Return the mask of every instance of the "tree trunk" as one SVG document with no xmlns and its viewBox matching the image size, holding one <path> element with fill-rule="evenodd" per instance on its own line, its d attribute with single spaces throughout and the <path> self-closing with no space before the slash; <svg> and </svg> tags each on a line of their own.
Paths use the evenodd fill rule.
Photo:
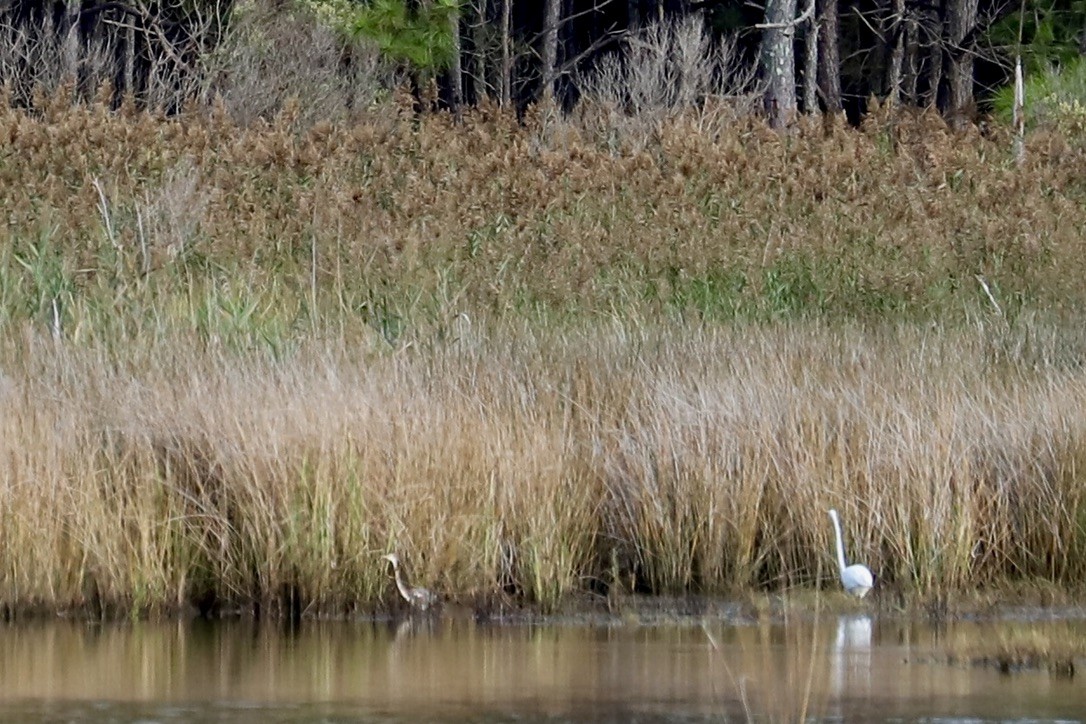
<svg viewBox="0 0 1086 724">
<path fill-rule="evenodd" d="M 963 126 L 973 114 L 974 55 L 971 47 L 963 47 L 963 45 L 972 46 L 972 41 L 966 37 L 973 31 L 977 18 L 978 0 L 949 0 L 947 7 L 947 31 L 949 43 L 948 100 L 952 126 L 959 127 Z"/>
<path fill-rule="evenodd" d="M 905 31 L 905 55 L 903 75 L 903 93 L 906 102 L 912 105 L 918 105 L 919 50 L 918 25 L 916 18 L 910 13 L 906 20 Z"/>
<path fill-rule="evenodd" d="M 463 102 L 470 104 L 478 103 L 491 94 L 490 89 L 499 87 L 490 84 L 488 76 L 488 53 L 486 28 L 487 18 L 487 0 L 472 0 L 469 5 L 462 5 L 466 13 L 470 7 L 470 25 L 467 35 L 470 39 L 470 47 L 463 55 L 465 79 Z"/>
<path fill-rule="evenodd" d="M 512 0 L 502 0 L 501 7 L 501 63 L 500 96 L 502 107 L 508 107 L 511 102 L 512 76 L 511 30 Z"/>
<path fill-rule="evenodd" d="M 446 72 L 447 95 L 446 104 L 459 118 L 460 110 L 463 99 L 463 68 L 461 55 L 462 47 L 460 33 L 460 12 L 455 12 L 450 17 L 449 22 L 453 45 L 452 59 L 449 67 Z"/>
<path fill-rule="evenodd" d="M 135 86 L 136 30 L 134 24 L 130 21 L 125 29 L 124 56 L 123 85 L 123 91 L 125 95 L 134 100 L 136 92 Z"/>
<path fill-rule="evenodd" d="M 817 15 L 821 29 L 819 33 L 819 58 L 818 81 L 823 103 L 828 114 L 835 115 L 843 110 L 840 76 L 838 16 L 838 0 L 819 0 Z"/>
<path fill-rule="evenodd" d="M 929 81 L 927 99 L 927 105 L 933 108 L 938 108 L 941 88 L 943 80 L 943 56 L 945 48 L 945 34 L 944 30 L 945 26 L 941 15 L 935 14 L 931 27 L 931 35 L 934 39 L 929 48 Z"/>
<path fill-rule="evenodd" d="M 795 30 L 793 25 L 796 15 L 796 0 L 767 0 L 765 10 L 765 21 L 760 52 L 760 68 L 766 84 L 765 107 L 772 128 L 782 128 L 792 121 L 796 112 L 795 59 L 793 39 Z"/>
<path fill-rule="evenodd" d="M 816 17 L 812 16 L 806 23 L 804 58 L 804 74 L 803 78 L 804 100 L 804 112 L 810 115 L 816 114 L 819 110 L 817 96 L 817 80 L 819 60 L 818 55 L 819 37 L 819 28 Z"/>
<path fill-rule="evenodd" d="M 79 34 L 80 26 L 79 20 L 80 12 L 80 3 L 76 0 L 69 0 L 64 17 L 64 32 L 63 61 L 65 78 L 76 84 L 78 80 L 80 53 L 80 38 Z"/>
<path fill-rule="evenodd" d="M 903 84 L 903 71 L 905 52 L 905 27 L 904 23 L 905 9 L 905 0 L 893 0 L 893 14 L 888 25 L 888 33 L 890 49 L 886 81 L 888 99 L 892 105 L 899 105 Z"/>
<path fill-rule="evenodd" d="M 554 96 L 554 87 L 556 78 L 558 41 L 558 30 L 561 0 L 544 0 L 544 20 L 541 55 L 542 63 L 542 97 L 547 100 L 552 100 Z"/>
</svg>

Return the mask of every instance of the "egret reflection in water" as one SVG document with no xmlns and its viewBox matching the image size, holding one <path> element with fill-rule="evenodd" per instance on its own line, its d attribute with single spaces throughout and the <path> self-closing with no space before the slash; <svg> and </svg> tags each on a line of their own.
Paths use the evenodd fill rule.
<svg viewBox="0 0 1086 724">
<path fill-rule="evenodd" d="M 887 617 L 854 616 L 755 622 L 677 620 L 659 624 L 536 622 L 513 625 L 478 622 L 471 617 L 410 616 L 416 624 L 434 624 L 421 635 L 401 636 L 389 620 L 307 621 L 289 628 L 255 621 L 125 622 L 36 621 L 0 624 L 0 721 L 160 721 L 303 722 L 320 720 L 408 722 L 446 720 L 548 722 L 559 721 L 886 721 L 1033 721 L 1082 720 L 1084 697 L 1081 681 L 1041 671 L 1010 677 L 988 667 L 950 667 L 932 656 L 944 642 L 989 641 L 1022 629 L 1047 637 L 1086 636 L 1086 621 L 943 621 L 935 628 L 929 621 Z M 717 645 L 706 644 L 706 628 Z"/>
<path fill-rule="evenodd" d="M 870 694 L 871 688 L 872 618 L 867 615 L 848 615 L 838 617 L 831 663 L 832 679 L 831 683 L 834 693 L 839 697 L 849 697 Z"/>
</svg>

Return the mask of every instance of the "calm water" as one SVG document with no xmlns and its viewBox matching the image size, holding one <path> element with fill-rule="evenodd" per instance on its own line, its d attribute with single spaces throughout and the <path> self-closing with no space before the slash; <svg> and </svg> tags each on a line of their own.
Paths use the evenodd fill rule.
<svg viewBox="0 0 1086 724">
<path fill-rule="evenodd" d="M 465 620 L 304 624 L 296 630 L 242 623 L 201 623 L 97 625 L 55 622 L 0 626 L 0 720 L 158 722 L 203 721 L 291 722 L 310 721 L 611 721 L 674 722 L 722 720 L 796 721 L 805 715 L 813 721 L 1086 721 L 1086 673 L 1069 680 L 1038 671 L 1004 675 L 993 670 L 936 663 L 949 647 L 997 637 L 1025 627 L 1059 635 L 1086 636 L 1086 621 L 1042 621 L 956 622 L 936 628 L 924 623 L 864 616 L 824 617 L 817 621 L 739 625 L 695 621 L 662 625 L 484 625 Z"/>
</svg>

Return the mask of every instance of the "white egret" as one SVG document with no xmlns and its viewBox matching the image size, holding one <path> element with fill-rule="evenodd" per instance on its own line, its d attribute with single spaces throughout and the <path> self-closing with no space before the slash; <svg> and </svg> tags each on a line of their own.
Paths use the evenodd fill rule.
<svg viewBox="0 0 1086 724">
<path fill-rule="evenodd" d="M 412 607 L 424 612 L 438 601 L 438 596 L 425 588 L 408 586 L 402 576 L 399 557 L 395 552 L 382 556 L 382 559 L 389 561 L 393 567 L 396 585 L 401 595 Z"/>
<path fill-rule="evenodd" d="M 840 522 L 836 510 L 832 509 L 828 511 L 834 526 L 836 537 L 836 549 L 839 567 L 839 574 L 843 586 L 848 593 L 858 598 L 863 598 L 873 587 L 874 582 L 872 572 L 863 564 L 846 565 Z"/>
</svg>

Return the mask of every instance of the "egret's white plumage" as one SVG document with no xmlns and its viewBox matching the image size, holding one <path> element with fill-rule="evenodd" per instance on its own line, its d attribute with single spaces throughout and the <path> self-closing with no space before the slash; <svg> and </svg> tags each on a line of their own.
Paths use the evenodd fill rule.
<svg viewBox="0 0 1086 724">
<path fill-rule="evenodd" d="M 837 510 L 831 509 L 829 513 L 834 526 L 836 538 L 836 549 L 839 567 L 839 575 L 843 586 L 848 593 L 858 598 L 862 598 L 873 588 L 874 582 L 872 572 L 863 564 L 846 565 L 841 529 Z"/>
<path fill-rule="evenodd" d="M 402 577 L 399 556 L 395 553 L 383 555 L 382 559 L 389 561 L 393 567 L 396 585 L 402 597 L 414 608 L 425 611 L 437 602 L 438 598 L 434 593 L 425 588 L 419 587 L 409 587 Z"/>
</svg>

